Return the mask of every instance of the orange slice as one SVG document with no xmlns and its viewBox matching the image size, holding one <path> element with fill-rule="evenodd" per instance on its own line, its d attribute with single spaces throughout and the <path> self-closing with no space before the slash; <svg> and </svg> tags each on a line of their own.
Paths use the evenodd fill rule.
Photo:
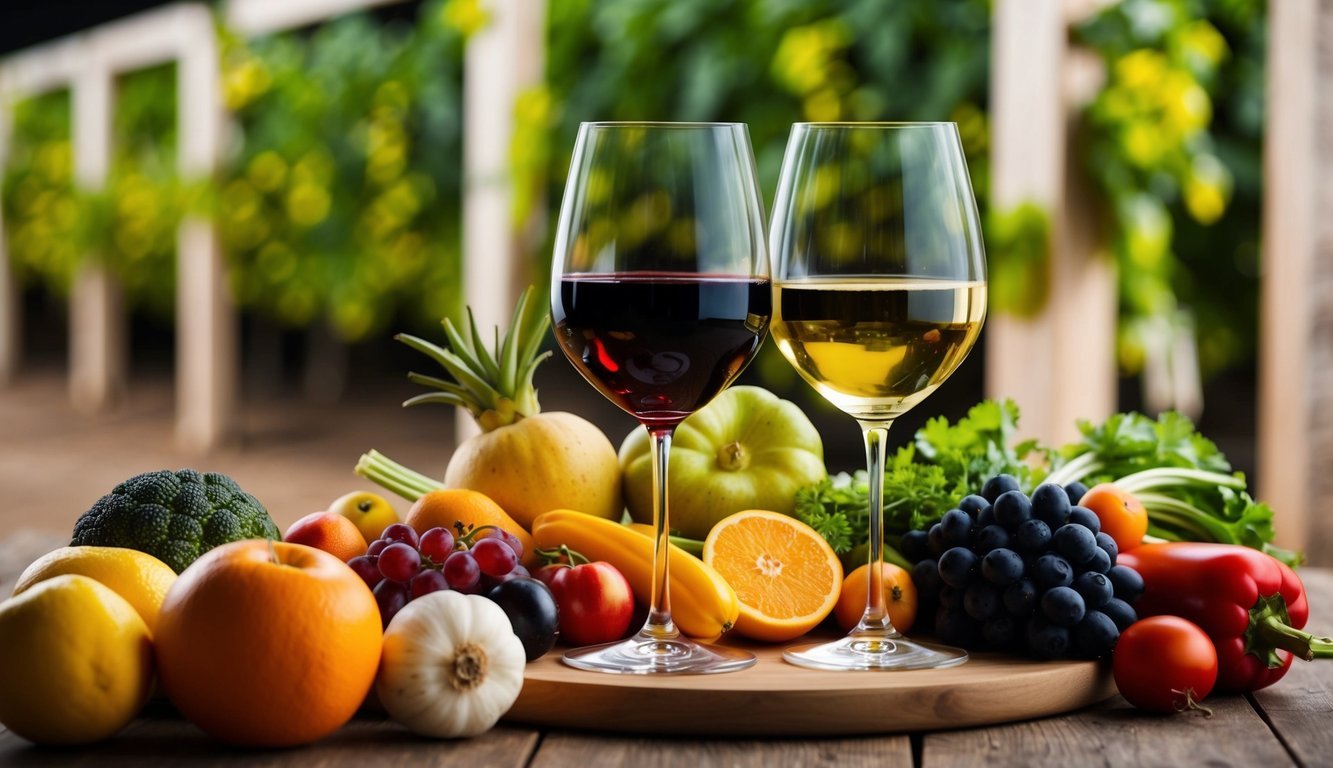
<svg viewBox="0 0 1333 768">
<path fill-rule="evenodd" d="M 837 603 L 843 578 L 843 569 L 834 551 L 814 529 L 799 520 L 772 511 L 746 510 L 726 517 L 714 526 L 705 540 L 702 559 L 720 573 L 735 592 L 740 604 L 740 613 L 734 628 L 737 633 L 752 639 L 773 642 L 787 641 L 805 634 L 828 616 Z"/>
</svg>

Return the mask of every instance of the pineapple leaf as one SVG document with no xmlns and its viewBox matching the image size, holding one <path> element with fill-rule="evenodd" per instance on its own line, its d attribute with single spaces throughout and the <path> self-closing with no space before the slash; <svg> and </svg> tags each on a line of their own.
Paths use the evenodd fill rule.
<svg viewBox="0 0 1333 768">
<path fill-rule="evenodd" d="M 499 381 L 499 372 L 495 358 L 487 348 L 481 338 L 471 307 L 467 307 L 467 325 L 471 338 L 471 345 L 483 367 L 485 377 L 490 381 Z M 494 332 L 498 334 L 498 327 Z"/>
<path fill-rule="evenodd" d="M 485 368 L 467 339 L 457 329 L 450 318 L 444 318 L 442 324 L 450 350 L 454 354 L 464 363 L 469 370 L 485 376 Z"/>
<path fill-rule="evenodd" d="M 417 395 L 407 400 L 403 403 L 403 407 L 410 407 L 423 404 L 440 404 L 453 405 L 470 408 L 466 400 L 464 400 L 453 394 L 436 392 Z"/>
<path fill-rule="evenodd" d="M 486 432 L 540 412 L 540 407 L 533 383 L 535 367 L 552 353 L 539 351 L 550 320 L 545 307 L 531 300 L 535 290 L 530 286 L 522 295 L 514 308 L 508 330 L 502 334 L 496 327 L 494 344 L 488 348 L 484 343 L 471 308 L 460 326 L 447 318 L 441 321 L 448 348 L 408 334 L 398 334 L 395 339 L 426 355 L 436 362 L 454 380 L 412 372 L 408 377 L 412 382 L 438 390 L 411 398 L 405 405 L 432 403 L 448 404 L 467 408 Z"/>
</svg>

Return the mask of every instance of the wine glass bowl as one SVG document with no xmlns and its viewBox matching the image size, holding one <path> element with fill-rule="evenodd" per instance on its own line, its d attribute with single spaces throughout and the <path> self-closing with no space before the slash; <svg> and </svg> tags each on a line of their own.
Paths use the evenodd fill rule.
<svg viewBox="0 0 1333 768">
<path fill-rule="evenodd" d="M 762 209 L 745 125 L 704 123 L 586 123 L 581 126 L 562 203 L 553 257 L 551 303 L 554 334 L 564 355 L 592 386 L 647 428 L 652 438 L 654 477 L 654 579 L 648 619 L 641 632 L 626 641 L 571 650 L 563 658 L 571 666 L 615 673 L 706 673 L 732 671 L 754 664 L 754 655 L 741 650 L 700 645 L 681 636 L 671 620 L 667 557 L 668 507 L 666 495 L 669 449 L 674 427 L 732 383 L 757 352 L 767 331 L 772 303 Z"/>
<path fill-rule="evenodd" d="M 967 660 L 963 650 L 907 640 L 893 627 L 884 608 L 880 568 L 883 544 L 882 489 L 886 434 L 893 420 L 922 401 L 955 371 L 975 343 L 985 317 L 986 295 L 984 254 L 975 203 L 955 125 L 949 123 L 795 124 L 790 135 L 774 209 L 770 242 L 773 260 L 774 310 L 771 332 L 780 350 L 804 380 L 831 403 L 858 421 L 865 439 L 870 490 L 870 572 L 866 608 L 859 625 L 840 641 L 789 649 L 783 656 L 794 664 L 825 669 L 903 669 L 948 666 Z"/>
</svg>

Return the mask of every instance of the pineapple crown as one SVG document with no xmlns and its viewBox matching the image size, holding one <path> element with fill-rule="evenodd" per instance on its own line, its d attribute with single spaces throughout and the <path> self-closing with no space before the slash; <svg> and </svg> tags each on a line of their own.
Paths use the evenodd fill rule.
<svg viewBox="0 0 1333 768">
<path fill-rule="evenodd" d="M 418 394 L 404 402 L 404 407 L 432 403 L 464 407 L 471 413 L 483 430 L 487 432 L 541 412 L 533 379 L 534 370 L 551 352 L 537 353 L 549 324 L 549 317 L 540 305 L 530 301 L 534 289 L 530 285 L 520 297 L 514 311 L 509 328 L 502 340 L 497 326 L 493 350 L 488 350 L 482 340 L 469 306 L 461 332 L 448 317 L 441 322 L 448 344 L 448 349 L 410 334 L 397 334 L 395 339 L 435 360 L 451 376 L 451 380 L 410 372 L 407 377 L 413 382 L 439 391 Z"/>
</svg>

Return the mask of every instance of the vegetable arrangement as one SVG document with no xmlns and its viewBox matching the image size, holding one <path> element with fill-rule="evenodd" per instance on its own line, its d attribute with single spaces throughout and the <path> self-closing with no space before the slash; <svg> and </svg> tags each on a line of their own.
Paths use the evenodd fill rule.
<svg viewBox="0 0 1333 768">
<path fill-rule="evenodd" d="M 1292 566 L 1300 561 L 1300 555 L 1274 546 L 1273 510 L 1249 496 L 1243 476 L 1233 472 L 1224 455 L 1182 415 L 1168 412 L 1154 420 L 1136 413 L 1116 414 L 1100 425 L 1081 423 L 1082 440 L 1057 450 L 1032 441 L 1015 441 L 1019 413 L 1012 401 L 984 401 L 952 425 L 942 417 L 930 420 L 887 464 L 884 483 L 886 559 L 906 568 L 912 566 L 894 544 L 906 531 L 927 529 L 960 499 L 980 488 L 986 479 L 1003 473 L 1014 477 L 1025 492 L 1044 482 L 1062 486 L 1109 483 L 1139 499 L 1148 514 L 1147 534 L 1166 540 L 1190 540 L 1245 545 L 1268 553 Z M 853 544 L 866 538 L 868 526 L 868 489 L 863 471 L 852 475 L 841 474 L 805 487 L 797 492 L 796 515 L 821 532 L 839 554 L 853 553 Z"/>
<path fill-rule="evenodd" d="M 1230 464 L 1212 442 L 1195 431 L 1192 423 L 1179 413 L 1167 412 L 1154 421 L 1137 413 L 1115 414 L 1102 425 L 1079 424 L 1084 439 L 1059 451 L 1060 466 L 1050 473 L 1046 481 L 1065 484 L 1079 480 L 1087 484 L 1113 482 L 1115 486 L 1136 496 L 1149 513 L 1148 534 L 1167 540 L 1205 541 L 1242 545 L 1261 550 L 1292 566 L 1300 562 L 1300 555 L 1274 546 L 1273 511 L 1266 505 L 1256 501 L 1247 493 L 1244 477 L 1231 471 Z"/>
</svg>

